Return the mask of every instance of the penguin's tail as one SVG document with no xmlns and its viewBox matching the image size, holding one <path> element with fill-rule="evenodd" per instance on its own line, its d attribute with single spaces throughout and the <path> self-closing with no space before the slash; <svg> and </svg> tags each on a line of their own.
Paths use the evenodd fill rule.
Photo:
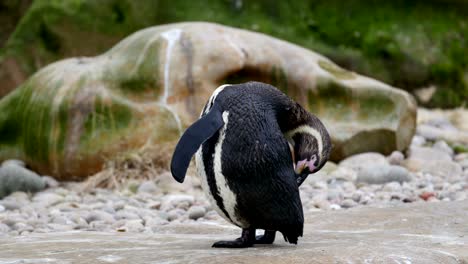
<svg viewBox="0 0 468 264">
<path fill-rule="evenodd" d="M 280 230 L 281 234 L 282 233 L 285 240 L 285 241 L 290 243 L 291 244 L 297 244 L 298 240 L 298 237 L 302 237 L 303 235 L 303 226 L 299 227 L 295 226 L 297 227 L 286 228 L 288 229 Z"/>
</svg>

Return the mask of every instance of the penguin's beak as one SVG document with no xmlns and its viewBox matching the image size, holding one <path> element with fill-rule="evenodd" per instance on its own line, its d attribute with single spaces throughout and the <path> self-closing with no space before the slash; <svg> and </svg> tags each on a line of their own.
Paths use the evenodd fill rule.
<svg viewBox="0 0 468 264">
<path fill-rule="evenodd" d="M 303 173 L 306 168 L 308 168 L 310 172 L 313 172 L 315 169 L 315 164 L 314 166 L 315 160 L 316 159 L 308 160 L 305 159 L 298 162 L 295 167 L 295 173 L 299 175 Z"/>
<path fill-rule="evenodd" d="M 298 162 L 295 167 L 295 172 L 297 177 L 296 180 L 299 187 L 304 181 L 305 181 L 309 174 L 313 173 L 316 168 L 315 163 L 316 159 L 315 155 L 313 158 L 309 160 L 305 159 Z"/>
<path fill-rule="evenodd" d="M 303 161 L 299 161 L 296 165 L 295 168 L 295 173 L 297 174 L 301 174 L 304 170 L 306 167 L 306 160 L 301 160 Z"/>
</svg>

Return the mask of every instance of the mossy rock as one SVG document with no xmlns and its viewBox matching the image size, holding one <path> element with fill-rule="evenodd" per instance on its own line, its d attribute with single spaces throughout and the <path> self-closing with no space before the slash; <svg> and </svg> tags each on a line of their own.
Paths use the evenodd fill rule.
<svg viewBox="0 0 468 264">
<path fill-rule="evenodd" d="M 166 144 L 177 139 L 184 128 L 196 120 L 203 105 L 214 89 L 221 84 L 254 80 L 270 83 L 276 86 L 323 119 L 330 131 L 335 145 L 332 158 L 338 160 L 346 156 L 365 151 L 377 151 L 388 153 L 396 149 L 401 150 L 407 147 L 415 130 L 416 106 L 409 94 L 382 83 L 342 69 L 323 56 L 290 43 L 257 33 L 208 23 L 182 23 L 149 28 L 132 34 L 107 52 L 97 57 L 72 58 L 54 63 L 40 70 L 17 89 L 0 100 L 0 160 L 15 158 L 23 160 L 36 171 L 54 176 L 60 179 L 81 178 L 100 170 L 105 160 L 112 159 L 123 153 L 137 150 L 147 145 L 156 146 Z"/>
<path fill-rule="evenodd" d="M 228 0 L 221 1 L 217 0 L 192 1 L 180 0 L 100 0 L 69 0 L 63 1 L 35 0 L 9 40 L 0 57 L 0 96 L 15 88 L 41 67 L 60 59 L 79 56 L 92 56 L 102 53 L 127 35 L 142 28 L 161 24 L 185 21 L 209 21 L 265 33 L 294 43 L 323 54 L 342 67 L 371 77 L 409 91 L 424 87 L 437 87 L 436 93 L 425 105 L 448 107 L 462 105 L 468 101 L 468 47 L 467 43 L 468 29 L 468 1 L 438 0 L 391 1 L 369 0 L 347 0 L 313 1 L 309 0 L 285 1 L 255 0 L 248 1 Z"/>
</svg>

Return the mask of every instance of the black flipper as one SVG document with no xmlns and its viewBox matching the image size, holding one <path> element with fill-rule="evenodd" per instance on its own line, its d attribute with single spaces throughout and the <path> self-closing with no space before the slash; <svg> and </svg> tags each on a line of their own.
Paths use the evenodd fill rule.
<svg viewBox="0 0 468 264">
<path fill-rule="evenodd" d="M 175 180 L 181 183 L 183 182 L 192 157 L 203 143 L 217 132 L 224 124 L 222 117 L 222 113 L 219 107 L 215 104 L 207 114 L 191 125 L 184 133 L 180 139 L 175 149 L 171 162 L 171 172 Z"/>
</svg>

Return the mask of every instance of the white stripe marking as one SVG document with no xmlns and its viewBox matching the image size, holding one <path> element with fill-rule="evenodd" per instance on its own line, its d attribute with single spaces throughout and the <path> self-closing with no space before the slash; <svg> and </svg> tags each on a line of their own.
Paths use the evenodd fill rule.
<svg viewBox="0 0 468 264">
<path fill-rule="evenodd" d="M 221 91 L 223 91 L 223 89 L 229 86 L 231 86 L 231 84 L 225 84 L 220 86 L 213 92 L 213 93 L 209 99 L 206 105 L 206 108 L 204 112 L 203 111 L 202 109 L 202 113 L 200 115 L 200 117 L 208 113 L 211 108 L 211 104 L 216 100 L 216 98 Z"/>
<path fill-rule="evenodd" d="M 229 219 L 224 213 L 217 205 L 217 203 L 213 195 L 210 190 L 210 187 L 209 187 L 206 173 L 203 161 L 203 157 L 202 146 L 201 146 L 196 153 L 195 158 L 196 165 L 198 176 L 200 177 L 202 188 L 205 194 L 209 201 L 217 212 L 217 213 L 228 221 L 229 221 Z"/>
<path fill-rule="evenodd" d="M 223 204 L 226 211 L 234 224 L 242 227 L 245 226 L 241 220 L 236 217 L 235 211 L 237 204 L 237 200 L 235 195 L 229 187 L 226 181 L 226 179 L 222 172 L 222 160 L 221 162 L 222 154 L 222 146 L 226 135 L 226 131 L 228 124 L 228 120 L 229 112 L 225 111 L 222 115 L 223 120 L 225 124 L 221 130 L 218 141 L 215 147 L 214 160 L 214 173 L 216 181 L 218 191 L 223 200 Z"/>
<path fill-rule="evenodd" d="M 321 160 L 322 159 L 323 143 L 322 137 L 319 131 L 312 127 L 308 125 L 304 125 L 297 127 L 297 128 L 287 132 L 286 135 L 287 139 L 292 141 L 293 136 L 298 133 L 302 133 L 311 135 L 312 136 L 317 140 L 319 160 Z"/>
</svg>

